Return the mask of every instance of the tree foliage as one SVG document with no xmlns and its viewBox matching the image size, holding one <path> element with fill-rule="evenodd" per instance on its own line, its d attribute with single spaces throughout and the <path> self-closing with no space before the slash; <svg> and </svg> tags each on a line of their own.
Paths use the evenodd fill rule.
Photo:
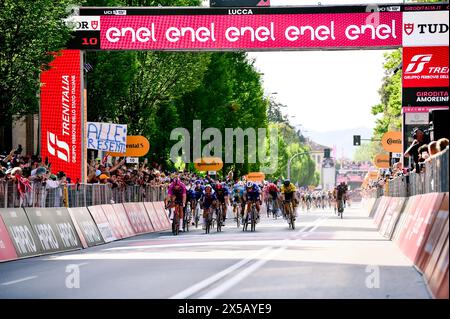
<svg viewBox="0 0 450 319">
<path fill-rule="evenodd" d="M 37 113 L 38 109 L 39 76 L 41 71 L 47 69 L 49 64 L 54 58 L 51 52 L 56 52 L 63 48 L 70 37 L 70 30 L 64 25 L 63 18 L 67 17 L 70 13 L 68 9 L 70 4 L 76 3 L 76 1 L 62 0 L 58 1 L 48 0 L 1 0 L 0 5 L 0 120 L 0 146 L 6 147 L 11 142 L 3 140 L 11 137 L 4 137 L 2 127 L 6 127 L 5 132 L 10 129 L 13 115 L 23 115 Z"/>
<path fill-rule="evenodd" d="M 376 121 L 376 125 L 374 129 L 374 138 L 380 138 L 386 132 L 392 130 L 398 131 L 401 127 L 401 109 L 402 105 L 401 86 L 402 73 L 401 69 L 402 53 L 401 48 L 385 54 L 385 60 L 383 67 L 385 70 L 385 76 L 383 79 L 382 85 L 379 91 L 381 102 L 378 104 L 372 107 L 372 114 L 381 116 Z"/>
</svg>

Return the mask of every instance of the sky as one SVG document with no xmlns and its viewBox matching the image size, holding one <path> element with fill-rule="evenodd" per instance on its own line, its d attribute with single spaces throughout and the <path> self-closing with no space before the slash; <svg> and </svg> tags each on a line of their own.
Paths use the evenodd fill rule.
<svg viewBox="0 0 450 319">
<path fill-rule="evenodd" d="M 353 157 L 355 149 L 350 138 L 340 142 L 335 139 L 336 131 L 347 130 L 354 130 L 356 134 L 367 134 L 372 131 L 376 118 L 371 113 L 371 107 L 381 101 L 378 91 L 381 86 L 384 74 L 383 67 L 383 55 L 387 50 L 352 50 L 348 51 L 295 51 L 273 52 L 249 52 L 248 56 L 255 59 L 255 65 L 258 71 L 262 73 L 264 89 L 267 96 L 276 91 L 271 97 L 277 102 L 288 105 L 282 112 L 291 116 L 289 120 L 292 125 L 303 125 L 297 127 L 304 131 L 304 135 L 322 144 L 335 147 L 340 151 L 339 156 Z M 323 0 L 319 1 L 303 0 L 271 0 L 271 6 L 284 6 L 328 4 L 363 4 L 372 2 L 365 0 Z M 375 3 L 398 3 L 403 1 L 381 0 L 376 0 Z M 363 136 L 364 139 L 372 136 Z"/>
</svg>

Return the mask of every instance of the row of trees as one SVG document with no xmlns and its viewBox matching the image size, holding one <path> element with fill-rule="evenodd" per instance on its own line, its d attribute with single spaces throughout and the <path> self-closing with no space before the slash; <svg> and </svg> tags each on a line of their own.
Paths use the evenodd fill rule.
<svg viewBox="0 0 450 319">
<path fill-rule="evenodd" d="M 380 140 L 385 132 L 392 131 L 397 131 L 401 130 L 402 124 L 401 112 L 402 102 L 401 90 L 402 86 L 401 68 L 402 56 L 402 50 L 398 49 L 384 54 L 385 60 L 383 66 L 385 73 L 379 93 L 380 97 L 380 102 L 372 107 L 372 115 L 377 116 L 372 138 L 376 140 Z M 380 142 L 369 142 L 361 145 L 355 152 L 354 157 L 354 161 L 372 161 L 376 154 L 384 152 Z"/>
<path fill-rule="evenodd" d="M 130 134 L 146 136 L 150 140 L 151 148 L 149 155 L 150 162 L 161 164 L 170 169 L 175 167 L 169 159 L 170 149 L 176 141 L 170 141 L 170 132 L 179 126 L 192 132 L 193 120 L 201 120 L 203 128 L 214 127 L 224 133 L 225 128 L 278 128 L 278 158 L 270 160 L 278 162 L 278 171 L 270 177 L 285 176 L 288 158 L 297 152 L 306 150 L 303 137 L 291 127 L 281 112 L 280 105 L 264 96 L 261 75 L 244 52 L 206 52 L 92 51 L 86 53 L 85 65 L 88 93 L 88 121 L 124 123 L 128 125 Z M 39 73 L 47 68 L 52 56 L 48 52 L 55 52 L 63 48 L 70 37 L 70 31 L 61 21 L 71 13 L 73 1 L 32 0 L 3 0 L 0 9 L 0 45 L 1 69 L 0 91 L 1 95 L 0 114 L 5 133 L 9 130 L 13 116 L 38 113 L 39 103 Z M 191 6 L 200 4 L 200 0 L 81 0 L 75 5 L 92 6 Z M 317 183 L 317 177 L 314 173 L 314 163 L 308 155 L 297 159 L 292 165 L 292 179 L 303 185 Z M 260 169 L 260 163 L 250 163 L 245 155 L 246 163 L 224 163 L 223 174 L 233 169 L 239 176 Z"/>
</svg>

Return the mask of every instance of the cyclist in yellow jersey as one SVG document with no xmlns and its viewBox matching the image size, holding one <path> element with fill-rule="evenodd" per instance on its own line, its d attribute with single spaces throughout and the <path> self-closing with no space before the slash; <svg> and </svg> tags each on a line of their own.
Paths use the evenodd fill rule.
<svg viewBox="0 0 450 319">
<path fill-rule="evenodd" d="M 292 209 L 295 210 L 296 204 L 296 199 L 295 192 L 296 194 L 296 189 L 295 185 L 290 182 L 288 179 L 284 181 L 282 186 L 281 187 L 281 192 L 283 196 L 284 201 L 286 202 L 290 202 L 292 205 Z"/>
</svg>

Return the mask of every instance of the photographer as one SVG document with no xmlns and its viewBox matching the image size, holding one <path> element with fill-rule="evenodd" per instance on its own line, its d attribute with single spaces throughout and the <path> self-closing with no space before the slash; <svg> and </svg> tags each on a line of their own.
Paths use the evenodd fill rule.
<svg viewBox="0 0 450 319">
<path fill-rule="evenodd" d="M 427 132 L 417 127 L 413 129 L 412 134 L 414 140 L 413 141 L 409 148 L 405 151 L 404 156 L 405 157 L 412 157 L 413 161 L 411 162 L 410 160 L 410 164 L 411 170 L 415 169 L 416 172 L 420 172 L 419 161 L 419 153 L 418 151 L 420 147 L 430 142 L 429 136 L 428 136 Z"/>
</svg>

